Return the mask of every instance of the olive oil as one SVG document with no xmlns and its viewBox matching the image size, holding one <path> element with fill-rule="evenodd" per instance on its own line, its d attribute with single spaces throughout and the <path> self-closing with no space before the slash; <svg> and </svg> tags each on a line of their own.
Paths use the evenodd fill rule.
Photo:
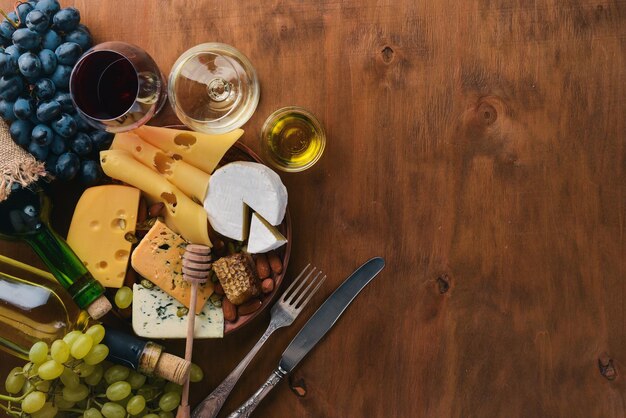
<svg viewBox="0 0 626 418">
<path fill-rule="evenodd" d="M 291 107 L 280 109 L 272 114 L 267 120 L 263 129 L 262 140 L 266 156 L 275 167 L 287 171 L 301 171 L 313 165 L 321 156 L 325 147 L 325 134 L 320 124 L 315 117 L 304 109 Z"/>
</svg>

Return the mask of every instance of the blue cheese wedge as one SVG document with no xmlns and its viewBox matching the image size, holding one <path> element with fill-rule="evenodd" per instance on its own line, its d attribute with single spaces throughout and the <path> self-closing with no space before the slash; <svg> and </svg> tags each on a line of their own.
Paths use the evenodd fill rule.
<svg viewBox="0 0 626 418">
<path fill-rule="evenodd" d="M 134 284 L 133 289 L 132 321 L 133 329 L 136 335 L 147 338 L 160 339 L 186 338 L 187 326 L 187 314 L 182 314 L 188 310 L 178 301 L 157 287 L 149 289 L 139 284 Z M 223 338 L 224 326 L 223 309 L 214 306 L 209 300 L 204 306 L 201 312 L 196 316 L 194 338 Z"/>
</svg>

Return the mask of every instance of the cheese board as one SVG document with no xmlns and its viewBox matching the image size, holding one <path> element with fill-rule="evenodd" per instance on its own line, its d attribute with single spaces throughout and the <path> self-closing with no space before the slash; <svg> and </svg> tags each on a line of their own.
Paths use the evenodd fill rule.
<svg viewBox="0 0 626 418">
<path fill-rule="evenodd" d="M 245 203 L 237 198 L 228 202 L 228 191 L 221 190 L 217 200 L 225 202 L 222 211 L 228 219 L 230 212 L 243 214 L 251 224 L 250 228 L 244 227 L 245 235 L 225 235 L 211 227 L 210 236 L 198 233 L 198 229 L 206 229 L 208 213 L 212 213 L 205 200 L 205 212 L 201 207 L 202 196 L 190 194 L 194 201 L 188 200 L 189 206 L 201 212 L 174 219 L 174 227 L 193 233 L 198 238 L 190 242 L 213 241 L 213 280 L 199 288 L 195 334 L 196 338 L 219 338 L 242 328 L 260 313 L 273 299 L 284 278 L 291 250 L 291 220 L 286 204 L 286 191 L 277 174 L 270 170 L 251 149 L 241 142 L 232 139 L 232 145 L 223 146 L 222 158 L 211 163 L 201 178 L 196 175 L 184 177 L 179 184 L 201 181 L 208 188 L 207 197 L 212 193 L 209 178 L 214 179 L 213 189 L 224 188 L 218 174 L 226 169 L 243 167 L 270 177 L 284 194 L 282 212 L 261 227 L 255 222 L 257 211 L 265 212 L 262 203 L 273 202 L 272 197 L 258 197 L 259 192 L 272 194 L 271 190 L 248 188 L 247 193 L 254 193 Z M 177 205 L 173 205 L 162 217 L 149 215 L 147 220 L 137 222 L 137 234 L 144 228 L 138 243 L 129 253 L 129 271 L 138 273 L 135 281 L 123 277 L 124 285 L 132 288 L 133 304 L 125 313 L 132 321 L 133 329 L 138 336 L 154 339 L 184 338 L 190 290 L 181 280 L 181 261 L 188 234 L 182 231 L 182 236 L 170 229 L 171 214 L 182 215 L 184 195 L 175 187 L 169 189 L 177 193 Z M 148 170 L 145 162 L 156 161 L 157 152 L 148 147 L 146 142 L 132 137 L 133 133 L 116 136 L 110 151 L 100 154 L 104 170 L 115 179 L 136 187 L 137 176 L 144 178 L 152 175 L 152 184 L 163 183 L 160 172 Z M 225 277 L 238 268 L 246 268 L 249 278 L 255 277 L 243 294 L 238 295 L 241 277 Z M 243 178 L 247 186 L 253 183 L 254 173 L 247 177 L 245 172 L 234 177 L 233 189 Z M 178 138 L 190 131 L 182 126 L 166 126 L 162 127 L 176 133 Z M 150 207 L 154 206 L 153 196 L 164 192 L 167 184 L 146 195 Z M 116 158 L 124 167 L 111 169 Z M 150 186 L 143 180 L 142 196 Z M 261 251 L 246 250 L 248 243 Z M 127 178 L 120 179 L 119 173 L 131 173 Z M 137 158 L 144 160 L 142 165 L 137 164 Z M 174 160 L 180 169 L 181 160 Z M 181 171 L 170 170 L 175 176 Z M 153 132 L 161 128 L 148 127 Z M 132 157 L 124 148 L 133 152 Z M 116 290 L 109 289 L 110 296 Z M 197 152 L 192 157 L 197 158 Z"/>
<path fill-rule="evenodd" d="M 162 158 L 163 152 L 132 132 L 116 135 L 110 150 L 101 152 L 101 162 L 105 171 L 112 179 L 85 190 L 80 198 L 72 198 L 75 208 L 68 234 L 68 242 L 95 277 L 106 286 L 109 299 L 115 298 L 117 311 L 130 322 L 136 335 L 150 339 L 184 339 L 190 300 L 189 287 L 182 279 L 182 257 L 187 243 L 212 242 L 212 280 L 200 286 L 197 294 L 195 338 L 220 338 L 241 328 L 258 315 L 273 299 L 284 278 L 291 250 L 291 223 L 287 203 L 287 192 L 278 175 L 265 165 L 254 151 L 236 139 L 244 132 L 240 131 L 223 145 L 197 140 L 194 152 L 178 160 L 173 150 L 168 160 Z M 162 141 L 183 139 L 191 143 L 196 133 L 180 126 L 146 127 L 151 135 L 148 139 L 156 142 L 160 135 Z M 210 215 L 218 210 L 224 219 L 245 223 L 236 227 L 237 234 L 216 229 Z M 156 199 L 172 193 L 176 199 L 173 205 Z M 226 277 L 240 267 L 248 272 L 241 277 Z M 195 165 L 206 164 L 204 171 L 194 168 L 185 162 L 194 158 Z M 201 160 L 204 151 L 211 154 L 214 161 Z M 207 205 L 213 189 L 213 204 L 216 210 Z M 222 150 L 219 158 L 214 157 L 218 146 Z M 242 183 L 245 190 L 236 190 Z M 247 276 L 250 284 L 244 285 Z"/>
</svg>

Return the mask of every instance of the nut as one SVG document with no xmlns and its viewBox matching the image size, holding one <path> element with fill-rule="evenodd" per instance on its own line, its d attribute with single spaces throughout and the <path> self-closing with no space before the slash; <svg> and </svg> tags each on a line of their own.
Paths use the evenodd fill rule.
<svg viewBox="0 0 626 418">
<path fill-rule="evenodd" d="M 261 300 L 257 299 L 253 299 L 243 304 L 238 306 L 237 309 L 237 313 L 241 316 L 250 314 L 258 310 L 262 305 L 262 304 Z"/>
<path fill-rule="evenodd" d="M 274 280 L 271 278 L 267 278 L 262 281 L 261 286 L 262 292 L 266 294 L 272 292 L 274 288 Z"/>
<path fill-rule="evenodd" d="M 223 297 L 215 293 L 213 293 L 209 298 L 210 302 L 216 307 L 221 307 L 222 305 L 222 303 Z"/>
<path fill-rule="evenodd" d="M 270 266 L 266 255 L 264 254 L 259 254 L 256 259 L 256 267 L 258 275 L 260 279 L 264 279 L 270 276 L 271 272 Z"/>
<path fill-rule="evenodd" d="M 153 204 L 152 204 L 149 209 L 149 215 L 151 218 L 155 218 L 161 216 L 163 216 L 164 212 L 165 204 L 162 202 L 158 202 Z"/>
<path fill-rule="evenodd" d="M 223 296 L 225 293 L 223 288 L 221 284 L 219 283 L 217 283 L 214 287 L 214 292 L 218 295 Z"/>
<path fill-rule="evenodd" d="M 124 236 L 125 240 L 129 242 L 131 242 L 131 244 L 135 244 L 140 241 L 138 240 L 136 235 L 131 232 L 127 232 Z"/>
<path fill-rule="evenodd" d="M 144 223 L 148 216 L 148 211 L 147 204 L 145 200 L 145 198 L 141 197 L 139 201 L 137 220 L 137 223 Z"/>
<path fill-rule="evenodd" d="M 140 282 L 140 283 L 143 287 L 147 289 L 151 289 L 154 288 L 155 285 L 150 281 L 148 279 L 142 278 Z"/>
<path fill-rule="evenodd" d="M 237 319 L 237 309 L 228 299 L 224 298 L 222 302 L 222 307 L 224 318 L 224 319 L 228 321 L 233 322 Z"/>
<path fill-rule="evenodd" d="M 189 313 L 189 309 L 186 307 L 182 306 L 178 308 L 176 313 L 177 317 L 182 317 L 188 314 Z"/>
<path fill-rule="evenodd" d="M 272 272 L 276 274 L 280 274 L 282 271 L 283 267 L 282 262 L 278 256 L 275 252 L 270 252 L 267 257 L 272 271 Z"/>
</svg>

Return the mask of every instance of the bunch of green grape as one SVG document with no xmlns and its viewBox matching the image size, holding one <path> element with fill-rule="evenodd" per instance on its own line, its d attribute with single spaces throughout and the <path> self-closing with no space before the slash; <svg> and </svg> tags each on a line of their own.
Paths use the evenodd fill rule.
<svg viewBox="0 0 626 418">
<path fill-rule="evenodd" d="M 10 371 L 5 382 L 5 389 L 9 395 L 0 394 L 0 410 L 15 417 L 50 418 L 54 417 L 115 418 L 139 417 L 152 418 L 173 418 L 181 398 L 182 386 L 158 378 L 148 377 L 124 366 L 112 364 L 105 360 L 109 352 L 107 346 L 101 343 L 106 330 L 100 325 L 93 325 L 84 332 L 72 331 L 49 346 L 44 342 L 37 342 L 30 349 L 29 362 Z M 190 380 L 194 382 L 202 380 L 202 370 L 195 364 L 191 366 Z"/>
</svg>

